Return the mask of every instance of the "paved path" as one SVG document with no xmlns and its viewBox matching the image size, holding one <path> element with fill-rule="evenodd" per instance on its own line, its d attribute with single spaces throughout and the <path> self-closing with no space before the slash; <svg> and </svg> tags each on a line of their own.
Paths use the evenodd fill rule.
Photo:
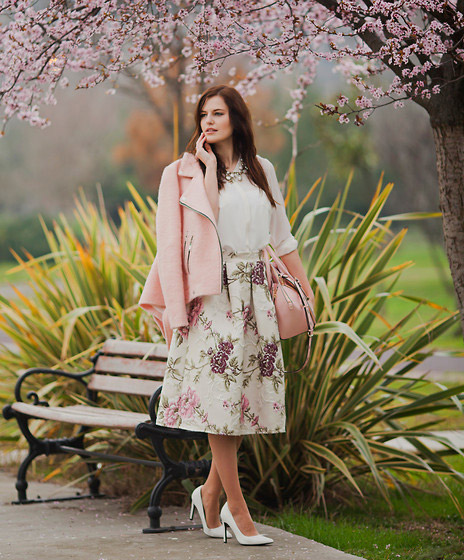
<svg viewBox="0 0 464 560">
<path fill-rule="evenodd" d="M 122 512 L 120 499 L 80 500 L 23 505 L 11 505 L 10 501 L 16 498 L 13 475 L 0 470 L 0 559 L 63 560 L 154 560 L 171 558 L 177 560 L 310 560 L 359 560 L 360 558 L 276 528 L 256 523 L 258 530 L 274 539 L 274 543 L 264 546 L 241 546 L 234 537 L 225 544 L 222 540 L 206 537 L 201 530 L 180 531 L 157 534 L 143 534 L 142 530 L 147 524 L 148 517 L 145 510 L 132 514 Z M 163 524 L 190 524 L 187 510 L 168 507 L 163 509 Z M 46 497 L 60 489 L 56 484 L 31 482 L 28 489 L 30 497 Z M 76 489 L 67 489 L 67 494 L 73 494 Z"/>
</svg>

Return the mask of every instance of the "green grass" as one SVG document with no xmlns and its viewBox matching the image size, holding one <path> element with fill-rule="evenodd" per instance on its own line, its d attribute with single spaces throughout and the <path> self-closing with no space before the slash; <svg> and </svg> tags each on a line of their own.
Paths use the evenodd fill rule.
<svg viewBox="0 0 464 560">
<path fill-rule="evenodd" d="M 321 507 L 311 511 L 303 511 L 289 507 L 273 517 L 261 517 L 261 521 L 324 544 L 364 558 L 368 560 L 387 560 L 399 558 L 403 560 L 464 560 L 464 521 L 459 515 L 450 498 L 442 493 L 440 484 L 426 476 L 409 476 L 410 483 L 416 486 L 406 499 L 397 492 L 392 492 L 393 511 L 390 511 L 386 503 L 376 495 L 371 494 L 368 500 L 349 506 L 335 501 L 327 503 L 327 517 Z M 447 481 L 463 502 L 464 487 L 455 481 L 450 481 L 448 476 Z M 464 459 L 460 458 L 449 459 L 458 471 L 464 472 Z"/>
<path fill-rule="evenodd" d="M 464 556 L 462 537 L 464 525 L 456 519 L 438 520 L 412 520 L 397 516 L 393 518 L 353 513 L 347 511 L 338 515 L 336 520 L 325 519 L 319 515 L 307 515 L 289 511 L 273 519 L 266 519 L 267 523 L 281 528 L 285 530 L 368 560 L 387 560 L 399 558 L 406 560 L 462 560 Z"/>
</svg>

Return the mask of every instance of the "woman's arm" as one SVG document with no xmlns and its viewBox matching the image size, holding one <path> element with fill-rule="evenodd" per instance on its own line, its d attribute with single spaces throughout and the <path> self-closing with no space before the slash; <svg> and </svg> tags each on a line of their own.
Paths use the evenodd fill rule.
<svg viewBox="0 0 464 560">
<path fill-rule="evenodd" d="M 196 157 L 204 163 L 206 167 L 204 182 L 205 188 L 216 222 L 217 223 L 219 215 L 219 195 L 217 177 L 217 159 L 210 145 L 206 141 L 206 136 L 203 131 L 196 143 Z"/>
<path fill-rule="evenodd" d="M 299 254 L 297 249 L 289 253 L 280 256 L 280 258 L 284 263 L 290 273 L 300 281 L 303 290 L 314 307 L 314 294 L 311 288 L 309 281 L 306 276 L 306 274 Z"/>
<path fill-rule="evenodd" d="M 217 176 L 217 167 L 216 163 L 210 163 L 206 166 L 205 179 L 204 183 L 205 185 L 205 189 L 212 209 L 217 223 L 219 215 L 219 194 Z"/>
</svg>

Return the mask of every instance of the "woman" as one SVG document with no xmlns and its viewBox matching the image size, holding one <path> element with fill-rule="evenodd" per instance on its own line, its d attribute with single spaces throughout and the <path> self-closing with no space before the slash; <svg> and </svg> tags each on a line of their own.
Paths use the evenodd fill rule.
<svg viewBox="0 0 464 560">
<path fill-rule="evenodd" d="M 172 336 L 157 417 L 157 425 L 207 432 L 212 454 L 211 469 L 206 481 L 192 493 L 191 519 L 196 506 L 206 535 L 227 539 L 229 526 L 240 544 L 265 544 L 274 542 L 256 530 L 241 490 L 238 476 L 237 453 L 244 434 L 285 432 L 284 365 L 275 310 L 268 287 L 263 258 L 263 249 L 270 242 L 291 273 L 299 279 L 305 292 L 310 298 L 314 297 L 297 250 L 297 242 L 292 234 L 273 164 L 256 154 L 250 113 L 243 99 L 235 89 L 225 85 L 210 87 L 199 99 L 196 109 L 196 128 L 181 162 L 175 162 L 164 170 L 158 198 L 157 234 L 166 236 L 162 248 L 158 239 L 158 252 L 163 251 L 159 265 L 159 275 L 164 286 L 166 307 L 184 306 L 181 291 L 186 293 L 186 322 L 180 313 L 171 312 Z M 220 292 L 211 267 L 220 264 L 216 256 L 213 266 L 207 264 L 213 253 L 211 240 L 199 244 L 200 233 L 189 234 L 195 228 L 211 226 L 211 222 L 219 239 L 221 270 Z M 200 289 L 201 294 L 193 298 L 194 288 L 173 289 L 180 281 L 180 265 L 176 260 L 178 253 L 183 255 L 182 273 L 186 279 L 197 263 L 205 263 L 201 275 L 197 272 L 197 287 L 215 279 L 214 290 Z M 159 289 L 148 290 L 148 280 L 141 299 L 141 306 L 152 311 L 160 307 Z M 194 188 L 185 180 L 193 182 L 200 176 L 195 198 L 206 195 L 207 199 L 195 208 Z M 227 500 L 220 512 L 219 503 L 223 487 Z M 149 306 L 148 291 L 157 305 Z M 180 217 L 173 212 L 180 206 L 183 213 Z M 179 240 L 183 240 L 182 252 L 178 250 Z M 186 172 L 187 162 L 194 171 Z M 164 328 L 169 319 L 164 313 Z M 193 226 L 193 218 L 202 221 Z M 159 280 L 150 282 L 159 288 Z M 188 231 L 179 233 L 180 225 Z M 167 218 L 168 208 L 174 217 Z M 180 204 L 171 204 L 175 198 Z"/>
</svg>

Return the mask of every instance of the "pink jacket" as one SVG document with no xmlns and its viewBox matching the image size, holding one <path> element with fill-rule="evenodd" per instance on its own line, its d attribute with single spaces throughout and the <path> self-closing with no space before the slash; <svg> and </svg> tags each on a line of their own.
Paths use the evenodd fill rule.
<svg viewBox="0 0 464 560">
<path fill-rule="evenodd" d="M 193 154 L 184 153 L 183 157 L 173 162 L 164 169 L 159 188 L 156 221 L 157 253 L 145 283 L 138 305 L 151 313 L 170 347 L 174 328 L 188 325 L 186 304 L 197 296 L 219 294 L 223 284 L 223 263 L 222 250 L 215 218 L 204 185 L 204 176 L 198 160 Z"/>
</svg>

